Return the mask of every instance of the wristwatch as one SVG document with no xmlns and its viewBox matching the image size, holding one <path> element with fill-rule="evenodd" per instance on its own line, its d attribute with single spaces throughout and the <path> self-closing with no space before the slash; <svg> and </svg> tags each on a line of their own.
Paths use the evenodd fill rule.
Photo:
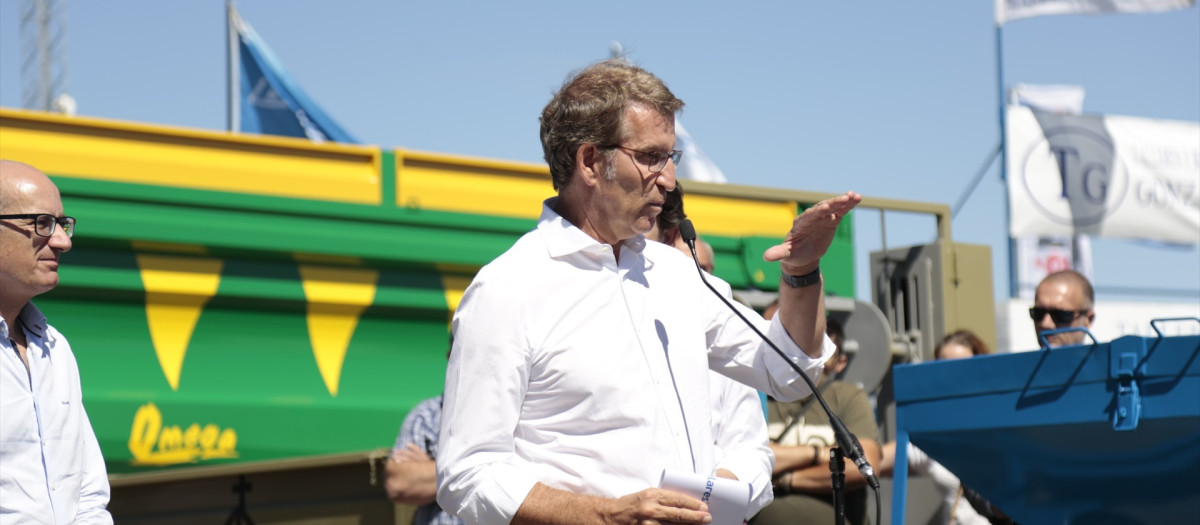
<svg viewBox="0 0 1200 525">
<path fill-rule="evenodd" d="M 805 287 L 819 283 L 821 279 L 821 275 L 819 266 L 812 271 L 804 275 L 796 276 L 783 273 L 781 275 L 782 280 L 790 286 L 794 288 L 800 288 Z"/>
</svg>

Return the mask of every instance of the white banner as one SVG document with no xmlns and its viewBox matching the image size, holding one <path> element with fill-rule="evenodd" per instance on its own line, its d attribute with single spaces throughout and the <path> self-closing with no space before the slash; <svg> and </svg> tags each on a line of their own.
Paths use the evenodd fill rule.
<svg viewBox="0 0 1200 525">
<path fill-rule="evenodd" d="M 1077 14 L 1126 13 L 1152 12 L 1182 9 L 1195 5 L 1195 0 L 996 0 L 995 7 L 996 25 L 1002 25 L 1009 21 L 1025 18 L 1048 15 Z"/>
<path fill-rule="evenodd" d="M 1200 123 L 1113 116 L 1074 116 L 1035 112 L 1028 108 L 1010 106 L 1007 113 L 1006 140 L 1007 179 L 1011 236 L 1087 234 L 1097 236 L 1143 239 L 1184 244 L 1200 244 Z"/>
<path fill-rule="evenodd" d="M 676 167 L 676 177 L 680 179 L 695 180 L 707 182 L 726 183 L 726 178 L 722 171 L 699 147 L 677 118 L 675 124 L 676 140 L 676 149 L 681 150 L 683 154 L 680 163 Z"/>
</svg>

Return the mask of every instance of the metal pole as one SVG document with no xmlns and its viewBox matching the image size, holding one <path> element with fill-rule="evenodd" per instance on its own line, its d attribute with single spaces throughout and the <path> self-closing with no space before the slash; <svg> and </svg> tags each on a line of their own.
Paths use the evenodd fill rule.
<svg viewBox="0 0 1200 525">
<path fill-rule="evenodd" d="M 1005 186 L 1005 222 L 1006 236 L 1008 240 L 1008 260 L 1009 298 L 1017 297 L 1016 254 L 1016 241 L 1010 234 L 1011 219 L 1010 202 L 1011 197 L 1007 190 L 1007 169 L 1006 110 L 1007 106 L 1004 76 L 1002 26 L 998 24 L 995 29 L 995 45 L 996 67 L 998 110 L 1000 141 L 1000 165 L 1001 179 Z"/>
<path fill-rule="evenodd" d="M 235 26 L 236 11 L 232 0 L 226 0 L 227 14 L 227 78 L 228 82 L 227 91 L 227 132 L 236 133 L 240 130 L 240 112 L 239 87 L 240 82 L 239 69 L 240 63 L 238 57 L 238 32 Z"/>
<path fill-rule="evenodd" d="M 952 208 L 951 219 L 953 219 L 963 207 L 968 198 L 972 195 L 981 180 L 998 155 L 1002 153 L 1003 144 L 997 144 L 989 155 L 984 163 L 977 172 L 974 178 L 964 193 L 959 198 Z"/>
</svg>

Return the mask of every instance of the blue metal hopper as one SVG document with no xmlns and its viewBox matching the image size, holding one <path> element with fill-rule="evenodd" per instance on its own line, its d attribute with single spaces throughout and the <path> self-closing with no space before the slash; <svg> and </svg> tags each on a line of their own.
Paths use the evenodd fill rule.
<svg viewBox="0 0 1200 525">
<path fill-rule="evenodd" d="M 892 515 L 896 524 L 903 524 L 907 470 L 906 444 L 909 440 L 959 476 L 965 485 L 974 488 L 1020 524 L 1127 524 L 1200 523 L 1200 336 L 1160 337 L 1125 336 L 1113 342 L 894 367 L 898 443 Z"/>
</svg>

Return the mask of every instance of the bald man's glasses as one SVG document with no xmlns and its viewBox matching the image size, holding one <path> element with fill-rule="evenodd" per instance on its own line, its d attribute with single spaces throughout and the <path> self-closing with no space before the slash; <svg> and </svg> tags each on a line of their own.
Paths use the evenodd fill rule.
<svg viewBox="0 0 1200 525">
<path fill-rule="evenodd" d="M 1088 310 L 1080 310 L 1076 311 L 1055 309 L 1039 307 L 1031 307 L 1029 310 L 1031 319 L 1036 322 L 1041 321 L 1046 315 L 1050 315 L 1052 320 L 1056 326 L 1065 326 L 1071 324 L 1080 316 L 1086 313 Z"/>
<path fill-rule="evenodd" d="M 76 222 L 76 218 L 67 216 L 61 217 L 56 217 L 50 214 L 10 214 L 6 215 L 0 215 L 0 219 L 32 219 L 35 227 L 35 231 L 39 236 L 46 237 L 52 237 L 54 233 L 56 226 L 61 226 L 68 238 L 72 237 Z"/>
</svg>

